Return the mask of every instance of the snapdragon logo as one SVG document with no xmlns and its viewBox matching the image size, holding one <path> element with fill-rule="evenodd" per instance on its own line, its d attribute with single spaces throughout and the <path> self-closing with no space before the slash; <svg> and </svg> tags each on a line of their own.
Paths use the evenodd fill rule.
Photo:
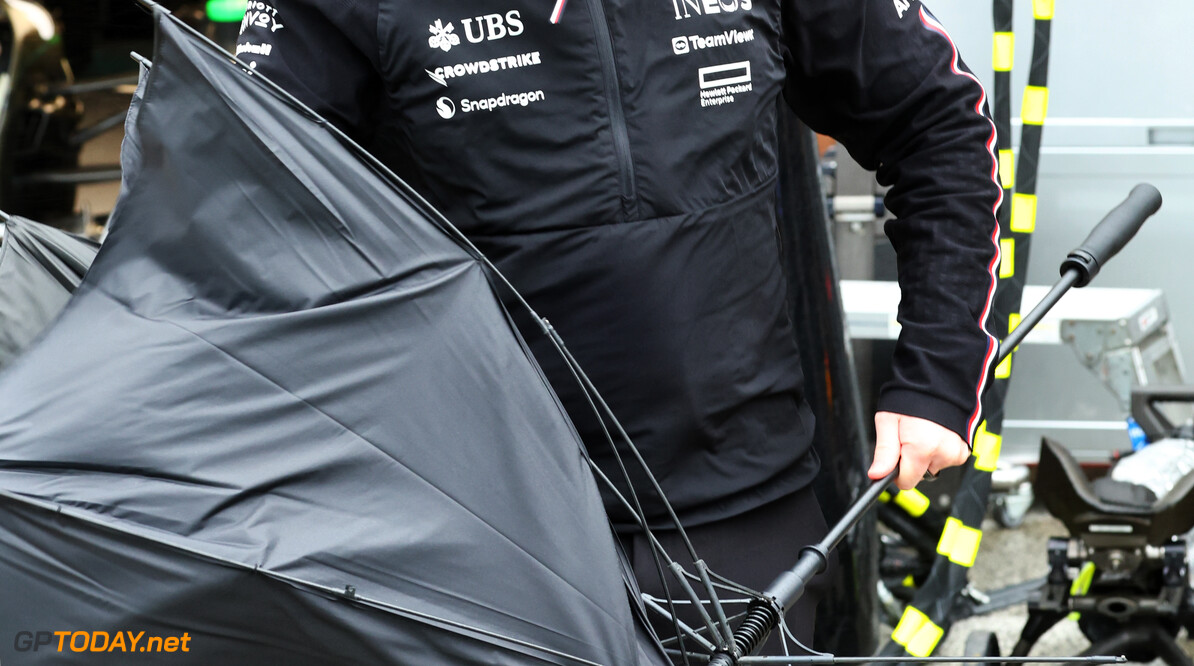
<svg viewBox="0 0 1194 666">
<path fill-rule="evenodd" d="M 458 109 L 460 113 L 469 113 L 481 111 L 491 112 L 510 107 L 526 107 L 532 104 L 545 100 L 545 92 L 540 90 L 515 93 L 504 93 L 494 97 L 474 100 L 466 98 L 459 101 L 459 107 L 450 99 L 442 96 L 436 103 L 436 110 L 443 119 L 450 119 L 456 115 Z"/>
<path fill-rule="evenodd" d="M 465 113 L 476 111 L 494 111 L 503 107 L 514 106 L 526 107 L 533 103 L 545 100 L 545 93 L 541 90 L 510 94 L 505 94 L 480 100 L 461 99 L 461 111 Z"/>
<path fill-rule="evenodd" d="M 445 119 L 451 119 L 456 114 L 456 108 L 454 102 L 450 99 L 446 97 L 441 97 L 436 104 L 436 109 L 440 116 Z"/>
</svg>

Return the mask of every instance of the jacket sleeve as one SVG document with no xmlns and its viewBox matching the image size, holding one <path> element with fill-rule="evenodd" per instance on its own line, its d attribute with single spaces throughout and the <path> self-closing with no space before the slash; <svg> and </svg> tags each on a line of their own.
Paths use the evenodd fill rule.
<svg viewBox="0 0 1194 666">
<path fill-rule="evenodd" d="M 384 88 L 378 74 L 377 0 L 254 0 L 249 2 L 236 49 L 237 57 L 324 117 L 359 142 L 367 139 Z"/>
<path fill-rule="evenodd" d="M 994 152 L 995 134 L 981 84 L 964 66 L 950 37 L 919 0 L 783 0 L 787 69 L 785 100 L 812 129 L 836 138 L 862 166 L 877 171 L 879 183 L 892 186 L 884 202 L 895 217 L 884 229 L 896 249 L 902 298 L 897 315 L 902 326 L 893 361 L 894 379 L 881 388 L 878 409 L 929 419 L 958 433 L 969 444 L 981 419 L 980 397 L 989 380 L 997 348 L 990 319 L 999 258 L 999 233 L 995 215 L 1002 196 Z"/>
</svg>

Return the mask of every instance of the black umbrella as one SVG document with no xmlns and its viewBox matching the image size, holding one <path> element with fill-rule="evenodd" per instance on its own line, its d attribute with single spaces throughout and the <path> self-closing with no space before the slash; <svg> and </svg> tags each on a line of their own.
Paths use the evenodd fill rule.
<svg viewBox="0 0 1194 666">
<path fill-rule="evenodd" d="M 93 663 L 131 663 L 127 651 L 171 651 L 170 663 L 243 664 L 667 664 L 667 658 L 646 629 L 576 433 L 495 295 L 486 263 L 427 205 L 339 134 L 161 12 L 158 43 L 131 108 L 123 153 L 124 185 L 105 244 L 62 315 L 0 380 L 0 564 L 5 583 L 0 600 L 0 660 L 85 650 Z M 56 408 L 63 395 L 90 394 L 67 411 Z"/>
<path fill-rule="evenodd" d="M 78 285 L 98 250 L 98 243 L 14 215 L 4 221 L 0 249 L 0 367 L 7 365 L 25 349 L 62 309 Z"/>
</svg>

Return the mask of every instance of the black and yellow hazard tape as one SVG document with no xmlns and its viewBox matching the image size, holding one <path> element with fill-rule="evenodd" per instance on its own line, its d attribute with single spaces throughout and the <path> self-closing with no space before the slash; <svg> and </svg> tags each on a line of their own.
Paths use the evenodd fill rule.
<svg viewBox="0 0 1194 666">
<path fill-rule="evenodd" d="M 936 648 L 944 634 L 944 629 L 933 621 L 929 616 L 912 605 L 908 605 L 892 634 L 892 641 L 901 646 L 909 654 L 916 657 L 925 657 L 930 655 Z"/>
<path fill-rule="evenodd" d="M 911 516 L 918 518 L 924 515 L 930 506 L 930 499 L 916 488 L 909 490 L 899 490 L 893 495 L 887 491 L 882 492 L 879 498 L 882 503 L 892 503 L 902 509 Z"/>
<path fill-rule="evenodd" d="M 979 546 L 981 542 L 982 530 L 968 526 L 956 518 L 951 517 L 947 519 L 945 528 L 942 533 L 937 549 L 938 554 L 946 557 L 955 564 L 966 567 L 972 567 L 976 560 Z"/>
<path fill-rule="evenodd" d="M 1001 449 L 1002 439 L 1000 435 L 989 432 L 987 428 L 987 422 L 983 421 L 977 430 L 973 447 L 974 467 L 980 471 L 993 472 L 996 468 Z"/>
<path fill-rule="evenodd" d="M 1011 72 L 1015 58 L 1015 36 L 1013 32 L 1013 0 L 993 0 L 994 31 L 992 61 L 994 71 L 993 118 L 996 124 L 998 171 L 1005 198 L 999 212 L 1001 262 L 992 318 L 993 333 L 1002 340 L 1018 323 L 1032 232 L 1036 230 L 1038 206 L 1036 185 L 1041 141 L 1049 103 L 1047 77 L 1051 24 L 1055 9 L 1053 0 L 1034 0 L 1033 7 L 1035 37 L 1028 80 L 1021 106 L 1021 136 L 1019 152 L 1014 155 L 1011 143 Z M 1010 356 L 994 370 L 994 378 L 983 400 L 984 421 L 979 426 L 973 444 L 973 464 L 967 466 L 937 544 L 937 555 L 928 575 L 922 580 L 892 636 L 892 641 L 879 652 L 884 656 L 929 656 L 953 623 L 957 597 L 968 584 L 968 574 L 977 557 L 983 534 L 974 525 L 981 525 L 986 512 L 992 472 L 996 469 L 1001 449 L 1004 406 L 1012 365 Z M 922 523 L 932 511 L 917 520 Z M 895 496 L 889 496 L 888 501 L 895 504 Z"/>
</svg>

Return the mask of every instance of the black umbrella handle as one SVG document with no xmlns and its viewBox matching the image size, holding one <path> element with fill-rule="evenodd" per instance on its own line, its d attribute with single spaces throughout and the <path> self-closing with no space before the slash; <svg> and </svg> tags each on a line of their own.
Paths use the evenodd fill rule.
<svg viewBox="0 0 1194 666">
<path fill-rule="evenodd" d="M 840 520 L 835 523 L 824 538 L 817 544 L 803 549 L 795 566 L 775 579 L 762 594 L 763 598 L 752 603 L 745 618 L 734 635 L 734 650 L 736 654 L 724 652 L 717 653 L 709 660 L 709 666 L 735 666 L 743 655 L 752 655 L 762 644 L 783 615 L 803 594 L 809 582 L 826 568 L 828 555 L 876 502 L 882 493 L 898 476 L 899 470 L 898 466 L 881 479 L 874 481 L 860 497 L 852 503 Z"/>
<path fill-rule="evenodd" d="M 853 503 L 820 543 L 802 550 L 795 566 L 781 574 L 763 593 L 763 598 L 754 602 L 734 637 L 734 644 L 730 650 L 715 653 L 708 662 L 709 666 L 736 666 L 741 658 L 754 653 L 780 621 L 783 615 L 803 594 L 810 580 L 825 568 L 828 554 L 873 505 L 886 487 L 896 479 L 898 467 L 873 484 Z M 1028 332 L 1071 286 L 1083 286 L 1098 273 L 1100 267 L 1123 248 L 1139 229 L 1145 220 L 1159 209 L 1162 198 L 1154 186 L 1142 184 L 1136 186 L 1124 201 L 1104 217 L 1083 243 L 1069 255 L 1061 267 L 1062 277 L 1046 297 L 1002 343 L 998 361 L 1007 356 Z"/>
<path fill-rule="evenodd" d="M 1162 204 L 1162 197 L 1158 190 L 1150 184 L 1137 184 L 1126 199 L 1104 217 L 1080 246 L 1072 251 L 1061 265 L 1062 275 L 1073 269 L 1079 271 L 1079 278 L 1075 286 L 1084 287 L 1096 276 L 1102 266 L 1121 250 L 1140 228 L 1146 219 L 1156 212 Z"/>
</svg>

